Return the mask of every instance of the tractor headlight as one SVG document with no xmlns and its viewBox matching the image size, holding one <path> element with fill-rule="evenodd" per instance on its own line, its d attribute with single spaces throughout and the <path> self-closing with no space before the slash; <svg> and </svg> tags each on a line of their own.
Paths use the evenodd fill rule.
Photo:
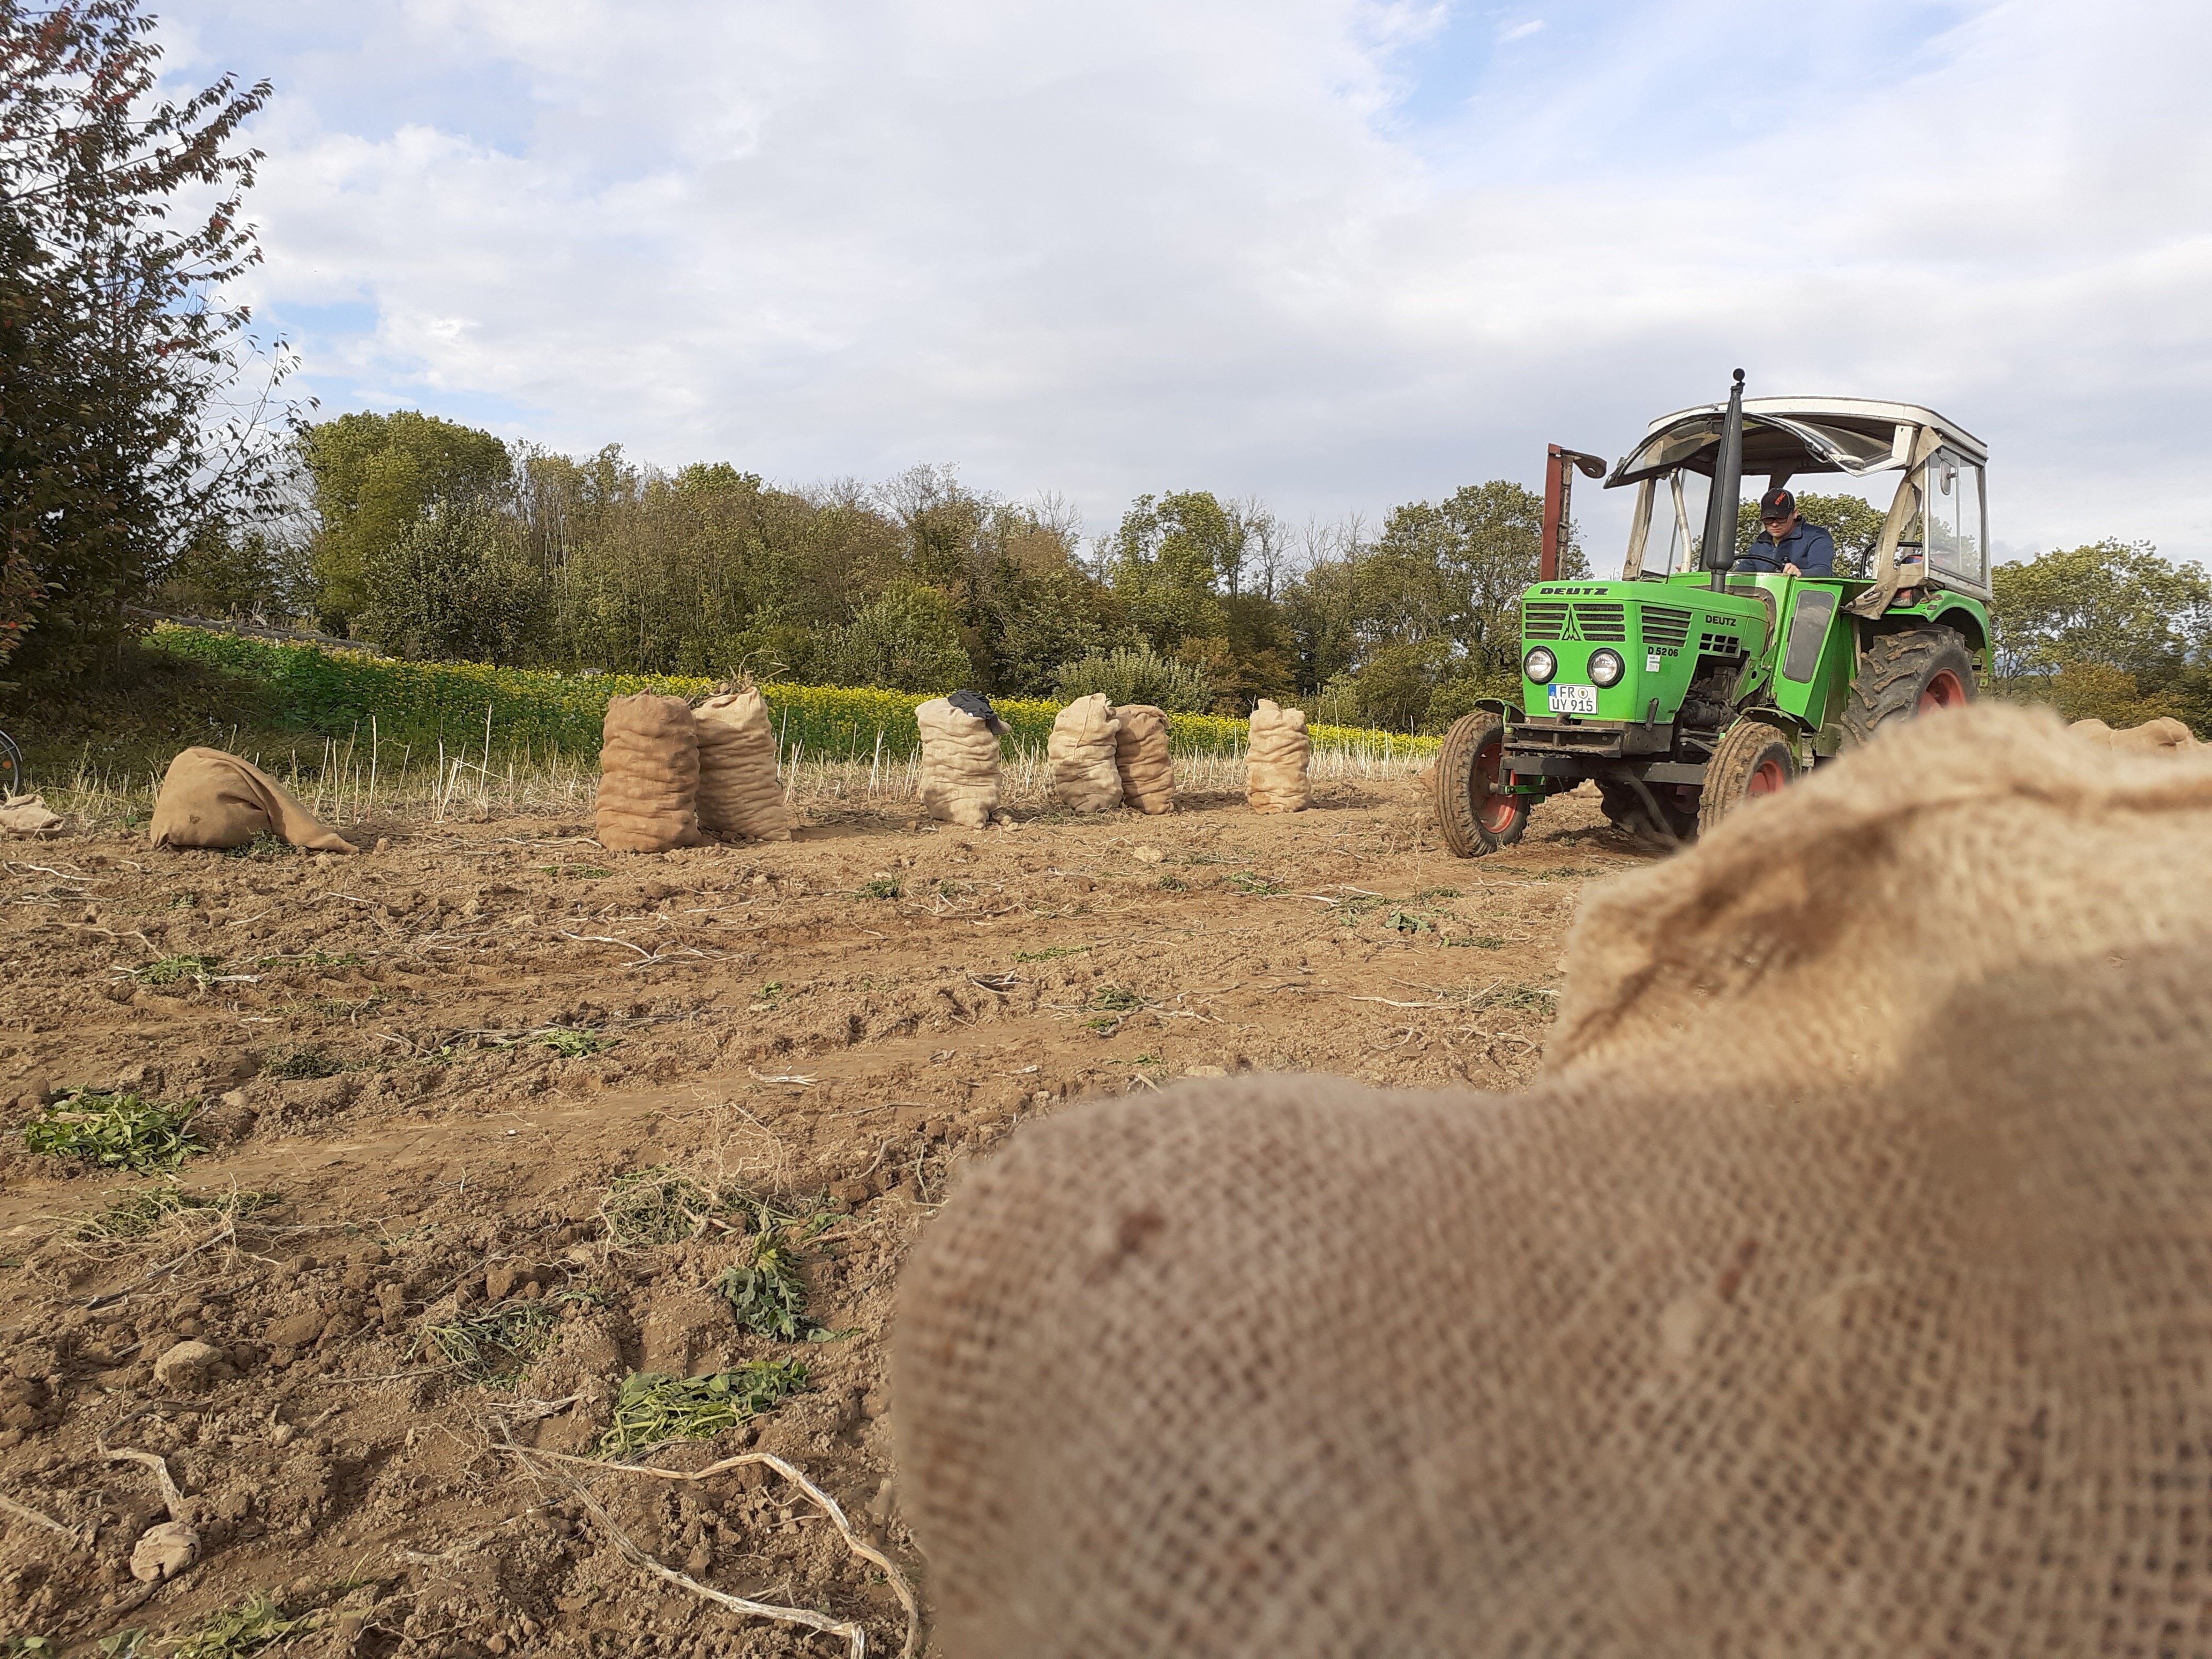
<svg viewBox="0 0 2212 1659">
<path fill-rule="evenodd" d="M 1524 674 L 1530 682 L 1540 684 L 1549 682 L 1557 672 L 1557 662 L 1554 653 L 1547 648 L 1539 646 L 1529 650 L 1524 659 Z"/>
<path fill-rule="evenodd" d="M 1600 649 L 1592 654 L 1588 662 L 1588 672 L 1594 684 L 1601 688 L 1608 688 L 1619 684 L 1625 672 L 1625 661 L 1619 653 L 1610 649 Z"/>
</svg>

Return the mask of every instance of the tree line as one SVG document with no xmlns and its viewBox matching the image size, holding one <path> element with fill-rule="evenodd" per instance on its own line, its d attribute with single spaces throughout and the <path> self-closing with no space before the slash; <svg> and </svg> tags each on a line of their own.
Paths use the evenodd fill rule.
<svg viewBox="0 0 2212 1659">
<path fill-rule="evenodd" d="M 1392 509 L 1372 534 L 1357 521 L 1288 529 L 1261 503 L 1188 489 L 1139 496 L 1108 534 L 1089 538 L 1061 501 L 1015 502 L 965 486 L 948 467 L 915 467 L 885 483 L 787 489 L 724 462 L 656 470 L 610 447 L 584 459 L 564 456 L 419 412 L 349 414 L 306 428 L 295 445 L 300 509 L 290 526 L 203 535 L 174 562 L 161 588 L 165 605 L 197 612 L 313 615 L 325 630 L 369 641 L 398 654 L 567 670 L 731 675 L 940 691 L 964 685 L 1001 696 L 1052 696 L 1092 689 L 1197 712 L 1246 713 L 1259 696 L 1304 700 L 1328 719 L 1401 729 L 1431 729 L 1516 680 L 1519 591 L 1536 576 L 1541 501 L 1519 484 L 1497 480 Z"/>
</svg>

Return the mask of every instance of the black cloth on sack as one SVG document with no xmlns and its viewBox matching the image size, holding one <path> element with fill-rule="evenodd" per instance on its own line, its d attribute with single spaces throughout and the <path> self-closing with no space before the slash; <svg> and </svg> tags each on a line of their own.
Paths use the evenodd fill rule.
<svg viewBox="0 0 2212 1659">
<path fill-rule="evenodd" d="M 981 694 L 969 690 L 962 689 L 951 693 L 947 699 L 951 707 L 973 717 L 982 720 L 994 734 L 1002 735 L 1009 729 L 1005 721 L 997 716 L 988 699 Z"/>
</svg>

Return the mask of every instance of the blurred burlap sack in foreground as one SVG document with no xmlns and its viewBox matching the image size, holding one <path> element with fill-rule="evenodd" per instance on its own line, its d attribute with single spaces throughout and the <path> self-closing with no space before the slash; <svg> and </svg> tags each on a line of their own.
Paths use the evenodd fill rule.
<svg viewBox="0 0 2212 1659">
<path fill-rule="evenodd" d="M 702 843 L 696 812 L 700 764 L 696 728 L 690 706 L 681 697 L 642 693 L 611 699 L 604 720 L 600 779 L 596 799 L 596 838 L 609 850 L 658 854 Z"/>
<path fill-rule="evenodd" d="M 180 751 L 171 762 L 159 791 L 149 829 L 151 845 L 177 848 L 228 849 L 246 846 L 259 834 L 275 835 L 296 848 L 348 854 L 359 849 L 325 824 L 269 775 L 242 758 L 212 748 L 191 747 Z"/>
<path fill-rule="evenodd" d="M 1107 695 L 1102 692 L 1079 698 L 1059 711 L 1048 740 L 1048 761 L 1052 790 L 1055 799 L 1078 813 L 1112 811 L 1122 803 L 1122 786 L 1116 762 L 1116 739 L 1120 726 Z"/>
<path fill-rule="evenodd" d="M 915 712 L 921 744 L 921 793 L 924 811 L 933 818 L 975 830 L 988 827 L 999 805 L 1000 742 L 990 719 L 955 706 L 949 698 L 939 697 L 921 704 Z"/>
<path fill-rule="evenodd" d="M 790 819 L 776 772 L 776 747 L 769 710 L 762 693 L 750 688 L 707 698 L 693 709 L 698 748 L 697 821 L 702 830 L 718 836 L 782 842 L 791 839 Z"/>
<path fill-rule="evenodd" d="M 2165 752 L 2192 750 L 2198 745 L 2194 734 L 2184 722 L 2170 717 L 2159 717 L 2130 728 L 2113 728 L 2101 720 L 2089 719 L 2074 722 L 2069 729 L 2072 733 L 2103 746 L 2128 752 Z"/>
<path fill-rule="evenodd" d="M 1115 759 L 1123 803 L 1150 815 L 1174 811 L 1174 791 L 1168 722 L 1164 711 L 1152 705 L 1123 705 L 1115 710 L 1120 726 L 1116 736 Z"/>
<path fill-rule="evenodd" d="M 1593 892 L 1578 922 L 1552 1073 L 1525 1096 L 1387 1094 L 1322 1078 L 1240 1078 L 1073 1109 L 1028 1127 L 957 1188 L 904 1270 L 893 1360 L 903 1505 L 933 1569 L 943 1649 L 953 1659 L 1040 1656 L 2153 1654 L 2204 1651 L 2212 1541 L 2201 1498 L 2212 1462 L 2212 757 L 2114 757 L 2063 738 L 2055 720 L 1988 706 L 1917 720 L 1787 793 L 1733 816 L 1698 848 Z"/>
<path fill-rule="evenodd" d="M 1249 749 L 1248 764 L 1248 804 L 1255 811 L 1270 812 L 1302 811 L 1309 802 L 1308 763 L 1310 745 L 1304 711 L 1282 708 L 1268 699 L 1259 699 L 1249 719 Z"/>
</svg>

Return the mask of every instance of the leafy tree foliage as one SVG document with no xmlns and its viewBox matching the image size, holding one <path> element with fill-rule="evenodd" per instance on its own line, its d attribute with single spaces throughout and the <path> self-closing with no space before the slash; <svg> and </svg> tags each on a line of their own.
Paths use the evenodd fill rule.
<svg viewBox="0 0 2212 1659">
<path fill-rule="evenodd" d="M 410 410 L 390 414 L 350 413 L 310 427 L 301 437 L 301 457 L 311 478 L 320 527 L 312 554 L 325 619 L 334 631 L 343 632 L 349 617 L 369 603 L 379 559 L 393 549 L 428 511 L 439 506 L 496 500 L 510 481 L 513 465 L 506 445 L 489 433 Z"/>
<path fill-rule="evenodd" d="M 880 686 L 917 692 L 945 693 L 960 688 L 971 678 L 969 657 L 961 641 L 951 605 L 939 590 L 911 577 L 902 577 L 859 611 L 838 639 L 834 659 L 835 678 L 840 684 Z"/>
<path fill-rule="evenodd" d="M 396 542 L 367 572 L 364 623 L 378 640 L 410 657 L 513 663 L 522 658 L 542 632 L 547 598 L 544 584 L 526 562 L 514 520 L 479 499 L 439 501 L 404 530 Z"/>
<path fill-rule="evenodd" d="M 1104 691 L 1114 704 L 1149 704 L 1170 712 L 1207 713 L 1214 704 L 1214 690 L 1203 668 L 1185 661 L 1159 656 L 1143 646 L 1135 646 L 1088 655 L 1063 665 L 1051 690 L 1054 696 L 1065 702 Z"/>
<path fill-rule="evenodd" d="M 27 678 L 68 677 L 99 664 L 125 634 L 124 611 L 212 521 L 252 520 L 270 490 L 269 398 L 282 374 L 282 352 L 256 387 L 247 379 L 258 359 L 246 308 L 228 300 L 226 289 L 261 257 L 241 210 L 260 152 L 240 147 L 240 126 L 270 94 L 265 81 L 241 91 L 231 76 L 179 102 L 157 96 L 160 52 L 137 0 L 69 0 L 46 7 L 0 0 L 0 661 Z"/>
</svg>

